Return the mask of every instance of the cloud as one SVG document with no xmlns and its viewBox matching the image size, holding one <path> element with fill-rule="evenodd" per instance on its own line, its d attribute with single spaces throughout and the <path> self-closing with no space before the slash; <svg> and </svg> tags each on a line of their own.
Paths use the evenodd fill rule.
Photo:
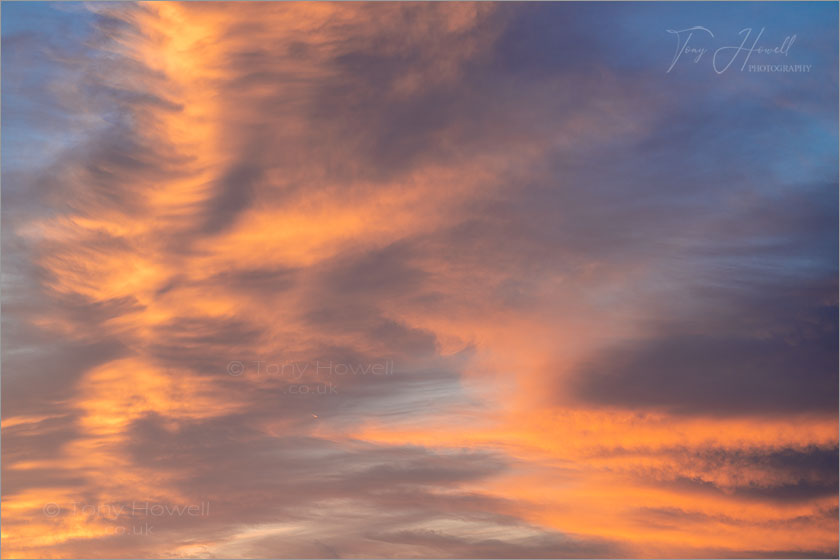
<svg viewBox="0 0 840 560">
<path fill-rule="evenodd" d="M 713 258 L 722 260 L 713 273 L 704 278 L 686 279 L 697 286 L 687 288 L 696 309 L 671 318 L 664 317 L 646 335 L 618 344 L 580 366 L 572 386 L 578 397 L 590 403 L 631 408 L 652 408 L 680 414 L 726 414 L 835 413 L 837 334 L 836 281 L 824 270 L 811 268 L 820 258 L 808 256 L 815 248 L 793 240 L 794 249 L 775 245 L 770 235 L 753 238 L 759 249 L 750 251 L 751 262 L 743 262 L 740 247 L 721 250 Z M 801 273 L 792 268 L 778 270 L 777 263 L 787 258 L 801 258 Z M 787 257 L 788 251 L 796 252 L 797 257 Z M 796 239 L 792 233 L 786 239 Z"/>
<path fill-rule="evenodd" d="M 4 154 L 3 185 L 3 555 L 82 557 L 551 557 L 812 555 L 836 546 L 837 266 L 836 99 L 810 81 L 746 75 L 706 76 L 698 65 L 665 74 L 674 7 L 557 4 L 177 3 L 91 4 L 84 9 L 4 5 Z M 152 534 L 135 534 L 133 528 L 152 521 L 78 510 L 73 504 L 109 508 L 147 501 L 159 504 L 210 504 L 212 514 L 163 516 Z M 835 35 L 821 7 L 796 20 L 815 37 Z M 685 6 L 682 16 L 703 15 L 725 25 L 741 8 Z M 772 22 L 790 21 L 789 6 L 756 6 Z M 804 53 L 836 65 L 836 56 L 809 42 Z"/>
</svg>

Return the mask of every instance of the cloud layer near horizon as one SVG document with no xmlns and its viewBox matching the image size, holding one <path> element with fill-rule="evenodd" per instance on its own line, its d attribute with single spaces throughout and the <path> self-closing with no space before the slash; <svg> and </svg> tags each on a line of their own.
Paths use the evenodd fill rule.
<svg viewBox="0 0 840 560">
<path fill-rule="evenodd" d="M 837 7 L 769 5 L 399 3 L 176 3 L 3 6 L 3 557 L 519 557 L 837 556 L 837 522 Z M 711 67 L 686 60 L 666 74 L 675 44 L 665 29 L 687 27 L 704 18 L 723 33 L 751 25 L 767 27 L 767 42 L 797 32 L 796 55 L 816 68 L 809 74 L 714 73 Z M 171 508 L 153 516 L 143 503 Z M 200 513 L 172 513 L 194 503 Z"/>
</svg>

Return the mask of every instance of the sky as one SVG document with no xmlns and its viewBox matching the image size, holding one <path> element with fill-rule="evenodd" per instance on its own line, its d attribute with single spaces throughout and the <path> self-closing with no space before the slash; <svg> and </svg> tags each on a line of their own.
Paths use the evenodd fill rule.
<svg viewBox="0 0 840 560">
<path fill-rule="evenodd" d="M 2 2 L 2 558 L 553 558 L 838 557 L 838 3 L 547 3 Z"/>
</svg>

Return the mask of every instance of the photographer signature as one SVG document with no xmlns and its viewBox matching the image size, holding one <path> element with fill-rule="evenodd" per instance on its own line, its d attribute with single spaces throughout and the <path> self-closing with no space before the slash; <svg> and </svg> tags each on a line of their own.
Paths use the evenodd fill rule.
<svg viewBox="0 0 840 560">
<path fill-rule="evenodd" d="M 752 54 L 777 55 L 787 56 L 796 39 L 796 35 L 787 36 L 780 45 L 773 47 L 758 46 L 758 42 L 766 29 L 761 28 L 750 47 L 746 45 L 753 32 L 752 28 L 744 28 L 737 35 L 744 37 L 739 45 L 718 47 L 712 54 L 711 58 L 713 70 L 718 74 L 725 72 L 742 53 L 744 59 L 741 68 L 742 72 L 746 66 Z M 715 37 L 711 30 L 702 26 L 696 26 L 680 30 L 667 29 L 667 32 L 675 35 L 677 42 L 676 52 L 669 68 L 666 73 L 670 73 L 682 56 L 693 56 L 693 62 L 698 63 L 704 55 L 710 52 L 708 48 L 695 45 L 692 41 L 694 35 Z"/>
</svg>

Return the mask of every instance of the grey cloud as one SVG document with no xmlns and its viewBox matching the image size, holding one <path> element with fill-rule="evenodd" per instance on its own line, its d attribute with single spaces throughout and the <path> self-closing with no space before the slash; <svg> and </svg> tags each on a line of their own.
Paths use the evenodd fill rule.
<svg viewBox="0 0 840 560">
<path fill-rule="evenodd" d="M 651 457 L 660 459 L 659 466 L 629 471 L 630 475 L 646 484 L 668 487 L 691 493 L 703 493 L 728 497 L 735 500 L 760 501 L 775 503 L 803 503 L 816 498 L 825 498 L 836 494 L 838 490 L 838 447 L 809 446 L 802 448 L 786 447 L 770 448 L 673 447 L 658 449 L 629 449 L 605 450 L 598 455 L 605 457 Z M 659 523 L 698 522 L 706 519 L 698 514 L 688 514 L 679 509 L 651 510 L 644 509 L 641 513 L 655 517 Z M 730 482 L 720 482 L 720 477 L 728 473 L 738 475 Z M 740 523 L 731 519 L 720 519 L 728 523 Z M 614 468 L 620 468 L 620 461 Z"/>
</svg>

